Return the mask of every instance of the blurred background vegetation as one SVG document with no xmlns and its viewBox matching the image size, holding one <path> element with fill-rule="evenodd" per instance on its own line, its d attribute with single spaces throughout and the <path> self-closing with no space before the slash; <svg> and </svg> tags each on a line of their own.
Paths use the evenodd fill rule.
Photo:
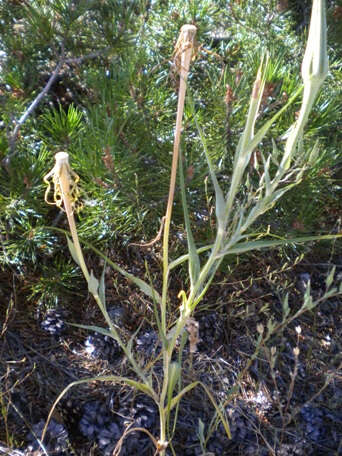
<svg viewBox="0 0 342 456">
<path fill-rule="evenodd" d="M 259 120 L 264 120 L 284 104 L 301 82 L 300 65 L 306 40 L 311 4 L 308 0 L 31 0 L 9 0 L 0 2 L 0 161 L 0 264 L 3 287 L 9 298 L 12 278 L 33 302 L 54 305 L 60 297 L 76 291 L 82 281 L 79 273 L 69 256 L 64 237 L 46 228 L 52 226 L 66 228 L 64 215 L 56 207 L 45 204 L 43 177 L 52 168 L 55 153 L 63 150 L 70 154 L 73 168 L 80 175 L 82 207 L 78 215 L 78 225 L 81 238 L 104 250 L 119 248 L 122 256 L 129 252 L 129 242 L 147 242 L 157 234 L 166 205 L 177 99 L 177 80 L 172 63 L 172 53 L 181 26 L 186 23 L 195 24 L 198 29 L 196 50 L 189 79 L 189 92 L 208 143 L 222 186 L 229 184 L 234 151 L 244 124 L 253 80 L 263 52 L 270 51 L 271 63 Z M 320 162 L 314 169 L 308 169 L 301 185 L 287 194 L 276 207 L 261 220 L 257 230 L 283 236 L 309 233 L 322 234 L 340 231 L 342 160 L 340 146 L 342 139 L 342 0 L 327 1 L 328 8 L 330 72 L 310 119 L 304 146 L 311 147 L 316 140 L 320 141 Z M 190 111 L 185 110 L 183 146 L 190 207 L 198 244 L 211 242 L 213 222 L 213 194 L 201 145 Z M 285 113 L 261 146 L 265 152 L 272 150 L 272 138 L 281 148 L 300 101 Z M 173 224 L 174 248 L 183 249 L 184 231 L 181 208 L 178 200 L 175 207 Z M 36 97 L 44 90 L 50 79 L 51 87 L 26 120 L 22 117 Z M 251 180 L 258 179 L 258 156 L 256 152 L 248 170 Z M 19 121 L 21 125 L 17 135 L 15 128 Z M 243 187 L 239 198 L 245 199 Z"/>
</svg>

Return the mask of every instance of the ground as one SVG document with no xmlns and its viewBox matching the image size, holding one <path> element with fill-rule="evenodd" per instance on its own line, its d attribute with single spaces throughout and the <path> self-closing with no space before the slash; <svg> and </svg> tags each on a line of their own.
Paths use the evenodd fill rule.
<svg viewBox="0 0 342 456">
<path fill-rule="evenodd" d="M 256 253 L 231 265 L 225 265 L 196 314 L 201 338 L 197 352 L 191 355 L 186 344 L 183 362 L 183 386 L 198 379 L 208 386 L 217 401 L 222 404 L 230 426 L 232 440 L 227 439 L 222 425 L 215 418 L 215 411 L 201 386 L 186 395 L 179 408 L 177 424 L 172 436 L 172 445 L 167 454 L 180 456 L 219 455 L 342 455 L 341 312 L 341 296 L 333 296 L 277 330 L 271 337 L 260 344 L 256 354 L 257 339 L 272 319 L 278 323 L 282 321 L 284 295 L 289 292 L 290 317 L 301 308 L 305 291 L 310 278 L 314 300 L 323 295 L 328 272 L 335 264 L 334 285 L 342 280 L 342 257 L 335 252 L 333 257 L 327 246 L 314 248 L 304 256 L 285 263 L 284 255 L 279 252 Z M 49 426 L 45 442 L 46 450 L 40 449 L 33 434 L 40 435 L 54 400 L 68 384 L 78 379 L 112 374 L 134 376 L 118 346 L 110 340 L 71 325 L 66 322 L 104 325 L 102 317 L 94 302 L 84 289 L 51 311 L 27 299 L 20 279 L 3 272 L 1 277 L 2 295 L 0 354 L 1 393 L 0 454 L 21 455 L 155 455 L 154 443 L 144 431 L 128 431 L 134 427 L 145 428 L 158 439 L 158 410 L 148 398 L 122 384 L 92 382 L 73 387 L 58 405 Z M 162 372 L 151 304 L 130 284 L 107 269 L 107 303 L 112 318 L 127 339 L 139 328 L 134 345 L 140 363 L 147 367 L 154 362 L 156 383 Z M 144 274 L 144 264 L 136 262 L 137 254 L 120 260 L 136 274 Z M 182 285 L 181 273 L 172 283 L 171 297 L 177 303 L 177 292 Z M 148 257 L 152 271 L 158 270 L 158 258 L 150 250 Z M 96 262 L 96 258 L 88 257 L 88 262 Z"/>
</svg>

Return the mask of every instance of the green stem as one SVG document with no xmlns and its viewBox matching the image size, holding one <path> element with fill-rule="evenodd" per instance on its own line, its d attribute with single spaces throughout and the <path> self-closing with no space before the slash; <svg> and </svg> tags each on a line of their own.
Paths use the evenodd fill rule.
<svg viewBox="0 0 342 456">
<path fill-rule="evenodd" d="M 161 325 L 164 338 L 163 345 L 163 384 L 159 401 L 160 423 L 160 440 L 163 445 L 166 439 L 166 416 L 165 403 L 169 381 L 169 371 L 172 353 L 174 347 L 169 348 L 170 346 L 166 339 L 167 325 L 166 319 L 167 303 L 167 296 L 169 276 L 169 236 L 173 205 L 178 164 L 179 148 L 181 135 L 181 131 L 187 82 L 193 46 L 193 43 L 196 31 L 196 27 L 192 25 L 183 25 L 176 47 L 175 54 L 176 58 L 180 56 L 180 81 L 176 121 L 173 150 L 173 154 L 171 170 L 170 185 L 165 220 L 163 242 L 163 280 L 161 310 Z M 164 456 L 166 450 L 162 449 L 159 454 Z"/>
<path fill-rule="evenodd" d="M 65 209 L 69 225 L 70 231 L 76 252 L 80 267 L 87 282 L 88 282 L 90 277 L 84 258 L 82 250 L 80 245 L 78 236 L 76 228 L 75 220 L 73 214 L 70 204 L 69 199 L 63 196 L 64 204 Z"/>
<path fill-rule="evenodd" d="M 166 442 L 166 426 L 167 422 L 166 418 L 167 410 L 165 404 L 169 381 L 170 364 L 173 350 L 169 350 L 169 348 L 164 349 L 163 358 L 163 373 L 164 375 L 163 380 L 163 384 L 162 389 L 159 400 L 160 427 L 160 443 Z M 161 450 L 159 455 L 165 455 L 165 450 Z"/>
<path fill-rule="evenodd" d="M 79 264 L 86 280 L 89 284 L 90 276 L 85 263 L 83 253 L 80 245 L 73 211 L 73 207 L 70 196 L 70 168 L 68 160 L 68 154 L 64 153 L 56 154 L 56 173 L 58 173 L 58 177 L 64 208 L 66 213 L 73 242 Z M 95 300 L 103 314 L 104 317 L 114 337 L 124 352 L 136 373 L 146 385 L 150 385 L 146 377 L 135 361 L 130 352 L 122 341 L 107 312 L 104 304 L 101 300 L 99 295 L 95 293 L 92 293 Z"/>
</svg>

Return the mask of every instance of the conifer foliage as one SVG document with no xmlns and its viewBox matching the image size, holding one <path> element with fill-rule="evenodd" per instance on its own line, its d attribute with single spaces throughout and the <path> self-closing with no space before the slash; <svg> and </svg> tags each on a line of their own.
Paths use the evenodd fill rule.
<svg viewBox="0 0 342 456">
<path fill-rule="evenodd" d="M 0 158 L 2 162 L 0 192 L 1 264 L 22 273 L 33 267 L 39 270 L 40 279 L 33 279 L 28 287 L 33 296 L 54 302 L 57 291 L 50 278 L 51 272 L 45 265 L 53 261 L 64 278 L 57 282 L 71 285 L 74 269 L 56 250 L 56 235 L 43 229 L 47 225 L 61 226 L 59 210 L 46 207 L 41 197 L 41 180 L 57 151 L 66 150 L 71 156 L 82 182 L 82 206 L 79 211 L 79 229 L 83 238 L 102 246 L 119 239 L 123 243 L 149 241 L 157 232 L 166 202 L 176 101 L 177 83 L 171 57 L 178 30 L 186 22 L 195 24 L 198 30 L 191 80 L 192 94 L 199 122 L 205 133 L 223 187 L 227 185 L 234 150 L 245 118 L 250 85 L 263 50 L 267 47 L 271 54 L 271 63 L 260 117 L 267 118 L 289 97 L 298 83 L 297 76 L 303 42 L 295 33 L 296 28 L 288 2 L 248 1 L 225 2 L 193 1 L 152 2 L 148 0 L 131 1 L 11 0 L 0 4 L 1 89 Z M 308 172 L 302 184 L 305 191 L 285 198 L 278 210 L 276 222 L 273 213 L 263 221 L 279 232 L 287 230 L 289 225 L 306 232 L 314 231 L 319 223 L 319 216 L 326 216 L 320 202 L 327 197 L 330 180 L 339 169 L 337 153 L 341 78 L 340 61 L 333 48 L 330 80 L 315 109 L 310 129 L 312 141 L 319 135 L 325 146 L 319 165 Z M 197 236 L 205 243 L 213 236 L 202 223 L 212 210 L 211 187 L 207 188 L 207 171 L 200 143 L 190 112 L 186 112 L 183 148 L 187 182 L 191 194 L 190 215 L 197 226 Z M 340 8 L 338 2 L 331 2 L 329 9 L 333 31 Z M 250 168 L 250 180 L 257 178 L 260 158 L 254 156 Z M 335 187 L 329 198 L 332 209 L 336 207 L 339 188 Z M 182 223 L 180 204 L 175 207 L 175 225 Z M 295 106 L 282 119 L 283 126 L 289 125 Z M 334 128 L 333 144 L 328 133 Z"/>
</svg>

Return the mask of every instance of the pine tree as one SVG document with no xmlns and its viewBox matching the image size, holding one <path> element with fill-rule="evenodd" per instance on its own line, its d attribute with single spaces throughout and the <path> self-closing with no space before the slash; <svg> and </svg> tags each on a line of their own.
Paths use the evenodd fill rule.
<svg viewBox="0 0 342 456">
<path fill-rule="evenodd" d="M 58 210 L 45 204 L 42 178 L 51 167 L 54 153 L 63 150 L 68 152 L 81 179 L 82 205 L 78 214 L 80 236 L 100 247 L 150 241 L 157 233 L 166 203 L 176 107 L 177 80 L 172 63 L 172 52 L 179 29 L 185 23 L 194 23 L 198 29 L 198 44 L 193 64 L 182 146 L 190 200 L 191 217 L 197 228 L 195 235 L 204 243 L 212 237 L 210 223 L 213 201 L 201 144 L 194 124 L 193 109 L 206 135 L 209 149 L 217 168 L 222 186 L 228 185 L 234 151 L 247 111 L 251 84 L 263 52 L 268 49 L 271 56 L 270 71 L 260 118 L 265 119 L 289 97 L 299 83 L 299 68 L 304 41 L 296 32 L 293 10 L 276 2 L 250 0 L 230 2 L 205 0 L 184 2 L 180 0 L 169 2 L 102 0 L 10 0 L 0 4 L 1 60 L 2 73 L 0 91 L 1 112 L 0 155 L 2 162 L 0 181 L 0 223 L 2 248 L 0 264 L 28 276 L 30 295 L 53 301 L 63 288 L 77 287 L 77 270 L 68 260 L 57 234 L 44 226 L 64 226 Z M 325 149 L 316 168 L 308 171 L 300 192 L 291 193 L 262 223 L 261 231 L 268 225 L 279 234 L 287 232 L 289 225 L 310 232 L 319 224 L 322 200 L 328 197 L 332 206 L 337 204 L 340 187 L 331 194 L 329 187 L 333 167 L 338 161 L 341 88 L 340 46 L 332 48 L 331 76 L 314 111 L 309 133 L 308 146 L 320 137 Z M 296 105 L 282 116 L 281 130 L 274 129 L 271 134 L 281 146 L 283 133 L 291 123 L 296 109 Z M 173 232 L 176 239 L 183 236 L 182 210 L 176 205 Z M 256 154 L 250 166 L 250 180 L 257 178 L 260 159 Z M 338 2 L 330 2 L 331 22 L 338 13 Z M 269 138 L 262 146 L 271 151 L 272 144 Z"/>
</svg>

